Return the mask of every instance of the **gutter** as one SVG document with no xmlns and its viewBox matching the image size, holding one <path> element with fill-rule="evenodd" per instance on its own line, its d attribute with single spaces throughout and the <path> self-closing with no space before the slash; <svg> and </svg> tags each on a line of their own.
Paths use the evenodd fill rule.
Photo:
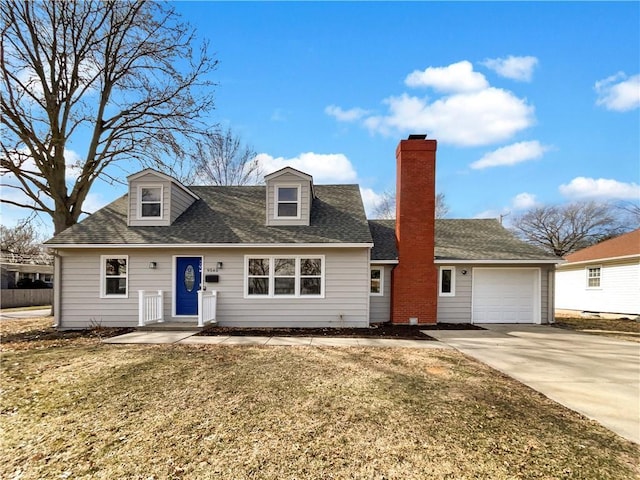
<svg viewBox="0 0 640 480">
<path fill-rule="evenodd" d="M 53 249 L 155 249 L 164 248 L 175 249 L 179 248 L 184 249 L 223 248 L 235 249 L 260 248 L 365 248 L 373 248 L 374 243 L 285 243 L 269 244 L 257 243 L 253 244 L 249 243 L 235 244 L 223 243 L 225 244 L 209 244 L 205 243 L 191 244 L 181 244 L 177 243 L 161 244 L 61 244 L 52 244 L 44 244 L 45 247 Z"/>
<path fill-rule="evenodd" d="M 498 260 L 487 259 L 477 260 L 451 259 L 435 259 L 433 263 L 442 265 L 465 264 L 540 264 L 563 264 L 567 261 L 559 258 L 557 259 L 549 259 L 527 260 L 520 259 Z"/>
</svg>

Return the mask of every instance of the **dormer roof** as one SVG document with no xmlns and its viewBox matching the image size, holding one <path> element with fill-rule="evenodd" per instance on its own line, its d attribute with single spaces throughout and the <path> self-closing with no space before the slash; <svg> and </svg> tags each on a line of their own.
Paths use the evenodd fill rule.
<svg viewBox="0 0 640 480">
<path fill-rule="evenodd" d="M 265 181 L 267 181 L 282 175 L 288 174 L 292 174 L 298 176 L 302 179 L 313 182 L 313 177 L 310 175 L 291 167 L 287 166 L 269 174 L 264 177 Z"/>
<path fill-rule="evenodd" d="M 174 184 L 179 187 L 196 200 L 200 199 L 194 192 L 173 177 L 169 175 L 163 173 L 151 168 L 147 168 L 139 172 L 127 176 L 128 184 L 146 175 L 151 174 L 157 177 L 162 180 L 168 181 Z"/>
</svg>

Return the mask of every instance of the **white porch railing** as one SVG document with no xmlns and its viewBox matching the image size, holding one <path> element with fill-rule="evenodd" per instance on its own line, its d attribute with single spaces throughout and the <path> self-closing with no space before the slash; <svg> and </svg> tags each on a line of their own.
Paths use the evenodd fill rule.
<svg viewBox="0 0 640 480">
<path fill-rule="evenodd" d="M 217 297 L 217 291 L 209 291 L 209 292 L 200 290 L 198 293 L 198 303 L 199 307 L 198 312 L 198 327 L 203 327 L 205 323 L 216 321 Z"/>
<path fill-rule="evenodd" d="M 163 304 L 163 291 L 149 291 L 139 290 L 139 321 L 138 326 L 142 327 L 150 323 L 156 322 L 160 323 L 164 321 Z"/>
</svg>

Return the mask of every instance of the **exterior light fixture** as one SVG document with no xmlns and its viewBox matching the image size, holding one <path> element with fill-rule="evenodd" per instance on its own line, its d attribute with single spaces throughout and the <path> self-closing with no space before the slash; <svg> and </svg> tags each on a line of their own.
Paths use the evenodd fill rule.
<svg viewBox="0 0 640 480">
<path fill-rule="evenodd" d="M 223 262 L 217 262 L 216 267 L 216 271 L 219 270 L 221 270 L 223 267 Z"/>
<path fill-rule="evenodd" d="M 156 269 L 157 265 L 157 263 L 155 262 L 149 262 L 148 268 L 151 269 Z"/>
</svg>

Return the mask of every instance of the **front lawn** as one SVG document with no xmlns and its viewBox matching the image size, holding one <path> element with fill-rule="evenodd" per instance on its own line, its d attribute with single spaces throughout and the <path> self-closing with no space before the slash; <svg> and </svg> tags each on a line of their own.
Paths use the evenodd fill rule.
<svg viewBox="0 0 640 480">
<path fill-rule="evenodd" d="M 42 343 L 37 340 L 13 336 L 13 342 L 3 342 L 2 368 L 0 478 L 173 479 L 311 479 L 548 478 L 623 479 L 640 478 L 640 447 L 493 370 L 452 350 L 363 348 L 195 346 L 129 346 L 101 344 L 98 338 L 86 336 Z"/>
<path fill-rule="evenodd" d="M 558 327 L 588 333 L 607 336 L 631 341 L 640 342 L 640 321 L 632 319 L 622 318 L 578 317 L 560 316 L 555 319 L 555 326 Z"/>
</svg>

